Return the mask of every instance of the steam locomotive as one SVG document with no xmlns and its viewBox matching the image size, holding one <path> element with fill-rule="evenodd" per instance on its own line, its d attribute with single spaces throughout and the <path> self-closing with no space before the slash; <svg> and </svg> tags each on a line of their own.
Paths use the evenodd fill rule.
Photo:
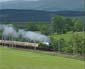
<svg viewBox="0 0 85 69">
<path fill-rule="evenodd" d="M 34 43 L 24 42 L 14 41 L 4 40 L 0 40 L 0 45 L 11 47 L 22 48 L 37 49 L 42 50 L 50 50 L 50 47 L 48 42 L 38 43 Z"/>
</svg>

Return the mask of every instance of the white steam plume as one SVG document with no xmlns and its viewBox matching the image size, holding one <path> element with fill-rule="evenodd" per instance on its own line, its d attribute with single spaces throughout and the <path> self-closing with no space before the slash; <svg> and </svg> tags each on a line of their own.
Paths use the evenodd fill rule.
<svg viewBox="0 0 85 69">
<path fill-rule="evenodd" d="M 15 29 L 12 25 L 0 25 L 0 30 L 3 30 L 3 36 L 7 37 L 11 36 L 15 38 L 22 36 L 20 37 L 23 38 L 27 40 L 29 40 L 35 42 L 40 42 L 45 44 L 49 44 L 50 40 L 48 37 L 42 34 L 30 31 L 26 31 L 22 29 L 19 29 L 17 33 Z"/>
<path fill-rule="evenodd" d="M 3 35 L 8 37 L 11 36 L 17 38 L 19 36 L 15 29 L 11 26 L 5 26 L 5 28 L 3 30 Z"/>
</svg>

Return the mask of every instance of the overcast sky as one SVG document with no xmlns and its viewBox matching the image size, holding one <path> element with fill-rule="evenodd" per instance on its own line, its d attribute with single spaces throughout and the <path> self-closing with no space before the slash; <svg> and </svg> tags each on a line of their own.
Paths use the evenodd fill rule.
<svg viewBox="0 0 85 69">
<path fill-rule="evenodd" d="M 0 2 L 12 1 L 42 1 L 40 0 L 0 0 Z M 71 1 L 75 2 L 76 1 L 76 3 L 80 1 L 81 3 L 83 1 L 84 3 L 84 0 L 56 0 L 57 1 Z M 51 0 L 41 0 L 44 1 L 53 1 Z"/>
<path fill-rule="evenodd" d="M 39 1 L 37 0 L 0 0 L 0 2 L 12 1 Z"/>
<path fill-rule="evenodd" d="M 37 9 L 51 9 L 52 10 L 52 9 L 55 10 L 56 9 L 56 10 L 58 9 L 58 10 L 64 10 L 65 9 L 65 10 L 81 10 L 84 9 L 84 0 L 0 0 L 0 4 L 3 5 L 4 8 L 22 8 L 23 9 L 23 8 L 28 8 L 29 9 L 29 6 L 30 8 L 37 8 Z M 32 4 L 28 2 L 34 2 Z M 23 1 L 20 5 L 20 2 Z M 28 1 L 26 2 L 26 1 Z M 24 3 L 22 4 L 22 3 Z M 14 3 L 13 3 L 14 2 Z M 2 3 L 3 3 L 3 4 Z M 17 4 L 18 3 L 18 4 Z M 26 4 L 25 4 L 26 3 Z M 28 4 L 27 3 L 28 3 Z M 33 4 L 34 3 L 34 4 Z"/>
</svg>

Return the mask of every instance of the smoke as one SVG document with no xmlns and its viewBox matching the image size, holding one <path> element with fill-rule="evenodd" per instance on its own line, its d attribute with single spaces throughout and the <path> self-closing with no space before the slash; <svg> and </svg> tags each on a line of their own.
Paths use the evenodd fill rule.
<svg viewBox="0 0 85 69">
<path fill-rule="evenodd" d="M 43 42 L 49 42 L 49 38 L 46 36 L 39 33 L 34 32 L 30 31 L 23 31 L 23 33 L 21 33 L 22 37 L 26 39 L 28 39 L 32 41 L 36 41 Z"/>
<path fill-rule="evenodd" d="M 30 31 L 26 31 L 22 29 L 19 29 L 18 34 L 23 38 L 27 40 L 29 40 L 33 42 L 39 42 L 44 44 L 49 45 L 50 41 L 50 39 L 46 36 L 42 34 Z"/>
<path fill-rule="evenodd" d="M 0 25 L 0 30 L 3 30 L 3 36 L 7 38 L 7 37 L 11 36 L 15 38 L 20 38 L 18 37 L 28 40 L 35 42 L 38 42 L 46 44 L 49 44 L 50 43 L 50 39 L 46 36 L 42 34 L 30 31 L 26 31 L 23 29 L 19 29 L 17 32 L 16 29 L 12 26 L 14 25 L 9 24 L 11 25 Z"/>
<path fill-rule="evenodd" d="M 6 25 L 5 27 L 4 25 L 3 31 L 3 35 L 7 37 L 12 36 L 12 37 L 17 38 L 19 36 L 15 29 L 14 29 L 12 25 Z"/>
</svg>

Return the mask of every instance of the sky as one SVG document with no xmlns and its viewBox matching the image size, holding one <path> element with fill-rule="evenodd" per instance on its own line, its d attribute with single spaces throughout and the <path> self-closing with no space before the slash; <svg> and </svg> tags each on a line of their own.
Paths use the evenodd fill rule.
<svg viewBox="0 0 85 69">
<path fill-rule="evenodd" d="M 11 1 L 22 1 L 20 0 L 0 0 L 0 2 L 4 2 Z M 39 1 L 37 0 L 21 0 L 24 1 Z"/>
<path fill-rule="evenodd" d="M 0 0 L 0 6 L 4 6 L 2 7 L 4 8 L 7 9 L 5 8 L 11 9 L 9 8 L 14 9 L 29 9 L 33 8 L 31 9 L 45 10 L 84 10 L 84 0 Z"/>
<path fill-rule="evenodd" d="M 12 1 L 42 1 L 40 0 L 0 0 L 0 2 Z M 85 0 L 66 0 L 68 1 L 76 1 L 76 2 L 80 1 L 84 1 Z M 51 0 L 42 0 L 45 1 L 53 1 Z M 61 1 L 67 1 L 65 0 L 60 0 Z M 56 1 L 60 1 L 58 0 L 56 0 Z"/>
</svg>

